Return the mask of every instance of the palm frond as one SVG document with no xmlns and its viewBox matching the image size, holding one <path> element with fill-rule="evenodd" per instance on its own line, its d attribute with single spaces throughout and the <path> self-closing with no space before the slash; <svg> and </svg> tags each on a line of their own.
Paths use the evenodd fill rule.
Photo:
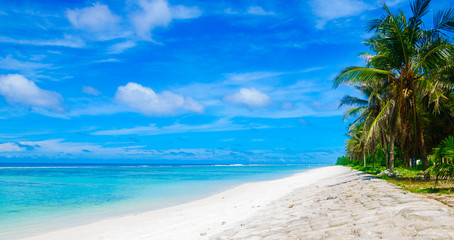
<svg viewBox="0 0 454 240">
<path fill-rule="evenodd" d="M 373 137 L 374 135 L 378 134 L 382 126 L 390 126 L 388 125 L 386 120 L 390 118 L 390 116 L 393 112 L 394 107 L 396 103 L 392 100 L 391 100 L 386 103 L 378 114 L 372 122 L 370 126 L 368 135 L 367 136 L 366 141 L 367 141 Z"/>
<path fill-rule="evenodd" d="M 349 106 L 361 106 L 359 107 L 367 106 L 368 102 L 368 101 L 362 99 L 349 95 L 345 95 L 341 100 L 339 105 L 339 109 L 340 108 L 346 105 Z"/>
<path fill-rule="evenodd" d="M 423 67 L 427 69 L 433 69 L 441 66 L 445 66 L 448 61 L 453 57 L 454 50 L 454 46 L 451 45 L 453 44 L 443 44 L 436 46 L 425 54 L 424 55 L 420 61 L 415 65 L 415 71 L 420 71 L 419 67 Z"/>
<path fill-rule="evenodd" d="M 453 8 L 449 8 L 444 10 L 439 11 L 435 14 L 434 15 L 433 19 L 434 29 L 436 31 L 442 30 L 450 32 L 454 32 L 454 10 Z"/>
<path fill-rule="evenodd" d="M 353 108 L 346 111 L 343 116 L 344 121 L 346 121 L 348 118 L 355 117 L 363 112 L 368 108 L 364 107 L 355 107 L 357 108 Z M 353 124 L 355 124 L 360 121 L 362 120 L 362 118 L 358 118 Z"/>
<path fill-rule="evenodd" d="M 439 147 L 441 150 L 441 154 L 445 157 L 449 158 L 454 159 L 454 137 L 452 136 L 450 136 L 443 140 Z"/>
<path fill-rule="evenodd" d="M 336 88 L 340 85 L 342 84 L 349 83 L 360 83 L 369 82 L 373 80 L 374 79 L 380 79 L 387 76 L 388 75 L 393 73 L 389 71 L 379 69 L 363 67 L 358 67 L 354 66 L 352 67 L 348 67 L 343 70 L 335 79 L 333 87 Z"/>
<path fill-rule="evenodd" d="M 430 10 L 429 6 L 431 1 L 432 0 L 414 0 L 413 3 L 410 3 L 411 10 L 413 14 L 412 20 L 414 24 L 415 23 L 418 21 L 421 21 L 422 17 L 427 14 Z"/>
</svg>

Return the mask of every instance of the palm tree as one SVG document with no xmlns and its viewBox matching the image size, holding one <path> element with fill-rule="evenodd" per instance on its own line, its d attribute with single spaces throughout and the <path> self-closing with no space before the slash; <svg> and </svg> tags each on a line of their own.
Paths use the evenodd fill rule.
<svg viewBox="0 0 454 240">
<path fill-rule="evenodd" d="M 364 167 L 366 167 L 366 152 L 372 151 L 372 155 L 375 155 L 376 143 L 375 139 L 367 138 L 367 134 L 373 121 L 377 116 L 380 111 L 382 102 L 381 90 L 382 86 L 379 82 L 378 84 L 363 84 L 359 86 L 353 86 L 358 90 L 367 98 L 367 100 L 361 99 L 353 96 L 347 95 L 342 98 L 338 108 L 345 106 L 357 106 L 345 112 L 344 117 L 344 121 L 349 118 L 358 116 L 353 122 L 350 126 L 349 131 L 351 132 L 358 129 L 356 126 L 361 125 L 362 132 L 361 137 L 357 140 L 351 137 L 351 140 L 360 142 L 363 147 L 362 155 Z M 384 141 L 383 142 L 381 137 L 377 140 L 383 145 Z M 348 134 L 349 136 L 352 134 Z"/>
<path fill-rule="evenodd" d="M 363 130 L 363 125 L 360 124 L 350 125 L 347 135 L 349 138 L 346 142 L 346 147 L 347 157 L 351 158 L 352 159 L 360 159 L 365 156 L 365 151 L 366 151 L 364 146 L 363 135 L 362 136 Z M 363 161 L 365 161 L 365 158 L 363 158 Z"/>
<path fill-rule="evenodd" d="M 423 162 L 424 168 L 428 167 L 424 133 L 424 126 L 420 111 L 417 105 L 423 103 L 428 104 L 432 113 L 438 113 L 440 106 L 448 98 L 444 96 L 446 84 L 446 78 L 453 76 L 454 66 L 452 61 L 454 48 L 446 38 L 445 33 L 454 31 L 454 10 L 450 9 L 438 12 L 434 18 L 434 28 L 426 30 L 422 29 L 423 25 L 422 17 L 426 15 L 429 11 L 430 0 L 415 0 L 411 5 L 413 16 L 408 19 L 400 10 L 398 14 L 393 14 L 384 3 L 383 6 L 385 13 L 382 17 L 371 21 L 367 30 L 376 33 L 366 44 L 374 54 L 363 54 L 368 58 L 367 67 L 347 67 L 335 78 L 334 87 L 344 84 L 375 84 L 379 81 L 384 87 L 381 94 L 383 101 L 380 111 L 370 125 L 367 139 L 385 134 L 386 141 L 389 142 L 389 169 L 394 170 L 394 146 L 398 142 L 405 153 L 405 162 L 409 161 L 410 148 L 413 144 L 414 149 L 420 149 L 419 155 Z"/>
</svg>

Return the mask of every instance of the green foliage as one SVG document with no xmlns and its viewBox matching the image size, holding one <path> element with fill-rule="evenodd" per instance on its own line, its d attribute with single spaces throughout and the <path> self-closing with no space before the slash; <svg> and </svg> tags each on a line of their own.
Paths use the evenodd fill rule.
<svg viewBox="0 0 454 240">
<path fill-rule="evenodd" d="M 341 165 L 345 166 L 351 164 L 352 162 L 352 160 L 350 158 L 343 156 L 339 157 L 337 159 L 336 165 Z"/>
<path fill-rule="evenodd" d="M 401 178 L 416 178 L 420 176 L 421 171 L 414 168 L 412 169 L 398 167 L 394 169 L 399 172 L 401 174 Z"/>
<path fill-rule="evenodd" d="M 376 152 L 374 161 L 376 166 L 386 166 L 386 156 L 383 147 L 380 145 L 379 145 Z"/>
<path fill-rule="evenodd" d="M 431 187 L 429 188 L 421 188 L 416 190 L 415 192 L 420 193 L 432 193 L 449 194 L 453 194 L 454 192 L 454 188 L 435 188 Z"/>
<path fill-rule="evenodd" d="M 390 179 L 390 176 L 389 176 L 385 174 L 379 177 L 385 180 Z"/>
<path fill-rule="evenodd" d="M 425 171 L 435 175 L 436 179 L 435 184 L 437 184 L 439 179 L 445 179 L 454 178 L 454 136 L 449 136 L 444 140 L 440 143 L 439 147 L 435 149 L 433 156 L 434 161 L 435 159 L 435 164 Z"/>
<path fill-rule="evenodd" d="M 373 168 L 373 166 L 369 165 L 365 167 L 362 165 L 356 165 L 351 167 L 354 169 L 366 173 L 375 175 L 378 169 L 377 168 Z"/>
<path fill-rule="evenodd" d="M 364 42 L 372 53 L 363 53 L 367 66 L 350 66 L 341 71 L 334 80 L 333 86 L 348 85 L 357 89 L 363 96 L 362 98 L 348 95 L 341 99 L 339 107 L 352 107 L 345 112 L 344 117 L 353 119 L 348 129 L 346 145 L 347 157 L 351 158 L 350 164 L 354 165 L 374 163 L 379 166 L 386 166 L 392 170 L 397 166 L 410 166 L 410 159 L 421 159 L 423 166 L 417 166 L 418 169 L 428 167 L 427 152 L 448 135 L 454 134 L 454 83 L 454 46 L 447 33 L 454 32 L 454 9 L 447 9 L 434 13 L 432 28 L 423 22 L 423 17 L 431 11 L 430 0 L 414 0 L 410 3 L 412 17 L 406 17 L 401 10 L 394 13 L 383 3 L 384 15 L 371 21 L 366 28 L 375 35 Z M 438 161 L 430 170 L 440 178 L 453 177 L 452 161 Z M 444 147 L 434 155 L 442 159 L 454 159 L 454 148 Z M 346 164 L 342 159 L 339 163 Z M 454 147 L 454 137 L 451 142 Z"/>
<path fill-rule="evenodd" d="M 398 166 L 403 166 L 403 153 L 401 149 L 402 148 L 396 147 L 395 148 L 395 165 Z"/>
</svg>

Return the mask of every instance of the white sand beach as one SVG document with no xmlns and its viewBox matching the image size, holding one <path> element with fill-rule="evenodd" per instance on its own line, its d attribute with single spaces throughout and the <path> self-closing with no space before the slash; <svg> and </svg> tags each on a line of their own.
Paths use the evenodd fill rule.
<svg viewBox="0 0 454 240">
<path fill-rule="evenodd" d="M 28 240 L 113 239 L 123 240 L 144 239 L 174 240 L 205 239 L 404 239 L 454 239 L 454 209 L 422 196 L 406 192 L 399 188 L 384 181 L 345 167 L 332 166 L 311 170 L 278 180 L 250 183 L 242 185 L 204 199 L 172 207 L 131 215 L 112 218 L 81 226 L 50 232 L 27 238 Z"/>
</svg>

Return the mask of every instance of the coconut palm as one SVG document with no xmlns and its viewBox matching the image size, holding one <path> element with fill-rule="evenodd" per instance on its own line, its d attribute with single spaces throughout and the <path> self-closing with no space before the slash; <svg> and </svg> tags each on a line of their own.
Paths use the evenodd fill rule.
<svg viewBox="0 0 454 240">
<path fill-rule="evenodd" d="M 341 84 L 375 84 L 379 82 L 384 86 L 381 95 L 384 100 L 378 113 L 368 129 L 367 139 L 375 138 L 380 135 L 385 135 L 386 140 L 389 144 L 389 169 L 394 170 L 394 149 L 397 142 L 404 152 L 405 163 L 409 161 L 409 156 L 411 145 L 416 149 L 420 149 L 419 155 L 422 159 L 424 168 L 428 167 L 424 133 L 424 126 L 418 104 L 428 104 L 433 114 L 439 113 L 440 105 L 445 103 L 447 98 L 444 94 L 449 86 L 447 79 L 452 76 L 454 71 L 453 58 L 454 48 L 450 42 L 446 39 L 445 32 L 452 32 L 454 28 L 454 11 L 450 9 L 439 12 L 434 16 L 434 27 L 430 29 L 423 29 L 422 17 L 426 15 L 429 11 L 430 0 L 415 0 L 411 5 L 413 16 L 408 19 L 400 10 L 398 14 L 393 14 L 384 3 L 383 6 L 385 13 L 382 17 L 371 21 L 367 29 L 375 34 L 366 44 L 374 54 L 364 54 L 368 60 L 366 67 L 349 67 L 343 70 L 336 78 L 334 84 L 335 88 Z"/>
<path fill-rule="evenodd" d="M 364 162 L 366 150 L 364 145 L 363 136 L 363 125 L 361 124 L 350 125 L 347 135 L 349 138 L 346 142 L 346 147 L 347 157 L 354 159 L 359 159 L 363 158 Z"/>
<path fill-rule="evenodd" d="M 344 116 L 344 120 L 349 119 L 347 118 L 357 117 L 350 126 L 350 131 L 354 131 L 358 125 L 362 125 L 362 129 L 361 138 L 358 139 L 358 141 L 363 147 L 362 155 L 363 161 L 364 166 L 366 166 L 366 152 L 371 151 L 373 156 L 376 148 L 376 139 L 367 138 L 367 134 L 373 121 L 377 116 L 380 111 L 381 107 L 382 100 L 381 91 L 382 86 L 378 84 L 363 84 L 360 86 L 353 86 L 358 90 L 367 98 L 367 100 L 358 98 L 354 96 L 347 95 L 342 98 L 340 102 L 339 107 L 348 106 L 355 106 L 354 108 L 347 110 Z M 381 140 L 383 139 L 379 138 L 380 143 L 383 144 Z M 351 140 L 356 141 L 353 137 Z"/>
</svg>

